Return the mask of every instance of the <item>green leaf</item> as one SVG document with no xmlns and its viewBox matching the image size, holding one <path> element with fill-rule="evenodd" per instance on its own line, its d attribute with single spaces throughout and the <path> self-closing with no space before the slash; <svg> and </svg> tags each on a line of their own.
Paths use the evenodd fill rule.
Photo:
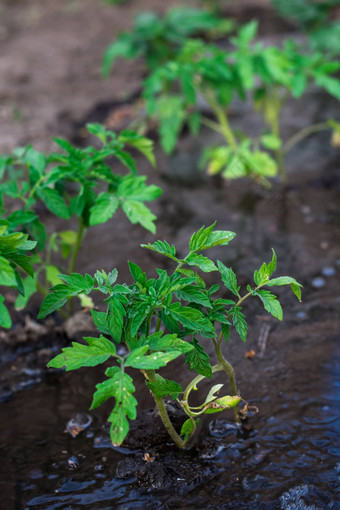
<svg viewBox="0 0 340 510">
<path fill-rule="evenodd" d="M 24 295 L 19 295 L 16 300 L 15 303 L 15 309 L 18 310 L 23 310 L 26 306 L 30 298 L 37 290 L 36 285 L 37 285 L 36 280 L 36 279 L 31 277 L 30 275 L 22 280 L 23 285 L 24 289 Z"/>
<path fill-rule="evenodd" d="M 190 307 L 184 307 L 180 305 L 181 304 L 177 302 L 171 304 L 167 309 L 175 320 L 181 323 L 184 327 L 194 331 L 201 332 L 201 334 L 205 336 L 212 337 L 216 336 L 214 328 L 210 321 L 204 317 L 200 311 Z"/>
<path fill-rule="evenodd" d="M 254 281 L 257 286 L 267 284 L 268 281 L 270 276 L 268 267 L 266 263 L 264 262 L 260 268 L 259 270 L 255 270 L 254 275 Z"/>
<path fill-rule="evenodd" d="M 227 289 L 231 291 L 232 293 L 238 297 L 239 297 L 239 292 L 240 288 L 237 284 L 237 280 L 236 276 L 234 272 L 231 268 L 227 268 L 222 262 L 218 261 L 217 262 L 218 268 L 221 275 L 222 280 Z"/>
<path fill-rule="evenodd" d="M 294 278 L 286 276 L 281 276 L 283 277 L 278 277 L 267 281 L 265 284 L 270 287 L 273 286 L 281 286 L 294 284 L 298 286 L 298 287 L 302 287 L 302 285 L 297 282 Z"/>
<path fill-rule="evenodd" d="M 140 48 L 135 48 L 129 34 L 121 34 L 116 41 L 108 46 L 105 51 L 103 56 L 102 67 L 102 76 L 106 78 L 108 77 L 116 59 L 119 57 L 128 58 L 134 58 L 139 54 Z"/>
<path fill-rule="evenodd" d="M 201 407 L 203 407 L 207 404 L 217 399 L 218 398 L 218 394 L 221 389 L 224 385 L 222 384 L 215 384 L 210 390 L 204 402 Z"/>
<path fill-rule="evenodd" d="M 33 273 L 34 271 L 32 265 L 30 261 L 30 257 L 29 256 L 16 253 L 17 254 L 11 254 L 10 257 L 13 262 L 17 265 L 21 267 L 26 273 L 32 277 L 33 277 Z M 22 249 L 22 247 L 19 248 Z"/>
<path fill-rule="evenodd" d="M 222 323 L 221 328 L 223 335 L 227 343 L 229 341 L 230 335 L 230 326 L 228 324 Z"/>
<path fill-rule="evenodd" d="M 134 147 L 142 153 L 150 162 L 154 167 L 156 164 L 153 146 L 154 145 L 153 141 L 145 137 L 140 135 L 134 131 L 129 130 L 125 130 L 120 133 L 118 140 L 125 144 L 130 145 Z"/>
<path fill-rule="evenodd" d="M 107 323 L 109 327 L 110 333 L 112 337 L 116 343 L 120 343 L 121 340 L 123 327 L 124 323 L 125 309 L 121 301 L 117 297 L 113 296 L 110 299 L 108 308 Z"/>
<path fill-rule="evenodd" d="M 165 241 L 157 241 L 151 244 L 142 244 L 141 247 L 149 249 L 158 253 L 164 255 L 177 262 L 179 262 L 178 258 L 176 256 L 176 250 L 174 245 L 170 245 Z"/>
<path fill-rule="evenodd" d="M 91 314 L 95 325 L 100 333 L 102 333 L 106 335 L 110 335 L 110 329 L 108 325 L 107 317 L 107 313 L 98 311 L 91 309 Z"/>
<path fill-rule="evenodd" d="M 166 154 L 171 154 L 176 146 L 185 118 L 185 110 L 184 103 L 181 97 L 173 95 L 168 95 L 164 94 L 157 100 L 157 113 L 159 120 L 159 129 L 161 145 Z"/>
<path fill-rule="evenodd" d="M 17 288 L 17 281 L 14 268 L 12 266 L 10 262 L 5 258 L 1 256 L 0 257 L 0 285 Z"/>
<path fill-rule="evenodd" d="M 7 230 L 10 224 L 10 222 L 5 220 L 1 220 L 0 218 L 0 236 L 3 236 Z"/>
<path fill-rule="evenodd" d="M 60 279 L 64 281 L 69 287 L 70 291 L 79 293 L 80 292 L 84 292 L 89 293 L 93 289 L 94 285 L 94 279 L 87 274 L 86 273 L 85 277 L 77 273 L 71 273 L 71 275 L 67 275 L 61 274 L 58 275 Z"/>
<path fill-rule="evenodd" d="M 192 343 L 194 349 L 185 355 L 186 361 L 189 365 L 191 370 L 195 370 L 200 374 L 206 377 L 210 378 L 212 375 L 212 371 L 209 356 L 195 338 Z"/>
<path fill-rule="evenodd" d="M 45 297 L 42 304 L 37 318 L 42 319 L 53 312 L 59 309 L 67 302 L 68 298 L 72 296 L 72 291 L 65 285 L 58 285 L 53 288 L 53 292 Z"/>
<path fill-rule="evenodd" d="M 327 76 L 323 74 L 319 73 L 321 74 L 314 74 L 316 86 L 317 85 L 325 89 L 329 94 L 333 96 L 337 99 L 340 100 L 340 81 L 338 78 Z"/>
<path fill-rule="evenodd" d="M 240 45 L 243 46 L 248 46 L 249 43 L 253 40 L 256 35 L 258 27 L 258 21 L 256 20 L 252 20 L 246 24 L 241 27 L 238 34 L 238 40 L 240 41 Z"/>
<path fill-rule="evenodd" d="M 200 254 L 192 253 L 186 257 L 185 262 L 190 266 L 194 266 L 198 267 L 203 271 L 208 273 L 209 272 L 210 272 L 218 270 L 213 261 L 208 258 Z"/>
<path fill-rule="evenodd" d="M 122 204 L 122 207 L 124 212 L 132 224 L 140 223 L 144 228 L 154 234 L 156 230 L 154 222 L 156 220 L 156 216 L 141 202 L 129 200 L 125 200 Z"/>
<path fill-rule="evenodd" d="M 124 409 L 120 405 L 116 405 L 109 416 L 108 420 L 111 424 L 110 431 L 110 436 L 113 446 L 120 446 L 126 437 L 129 431 L 129 424 Z"/>
<path fill-rule="evenodd" d="M 135 391 L 132 378 L 127 374 L 123 372 L 120 367 L 115 366 L 107 369 L 105 373 L 108 379 L 103 382 L 96 385 L 96 391 L 93 396 L 93 400 L 90 408 L 91 410 L 97 408 L 108 399 L 114 397 L 120 402 L 124 403 L 131 398 L 131 394 Z M 130 416 L 130 419 L 135 419 L 136 416 L 133 411 Z M 128 408 L 134 406 L 127 405 Z M 134 401 L 137 403 L 133 397 Z"/>
<path fill-rule="evenodd" d="M 291 285 L 291 289 L 294 294 L 298 299 L 301 303 L 301 286 L 300 284 L 292 283 Z"/>
<path fill-rule="evenodd" d="M 90 214 L 90 225 L 95 225 L 99 224 L 104 223 L 110 219 L 115 213 L 119 205 L 119 201 L 118 197 L 112 194 L 106 192 L 102 192 L 98 197 L 94 206 L 91 207 Z"/>
<path fill-rule="evenodd" d="M 181 428 L 180 435 L 184 437 L 183 438 L 185 442 L 188 441 L 194 430 L 194 422 L 189 418 L 183 423 Z"/>
<path fill-rule="evenodd" d="M 277 258 L 276 254 L 273 248 L 272 251 L 273 253 L 271 262 L 268 263 L 267 268 L 268 274 L 270 277 L 275 270 L 276 270 Z"/>
<path fill-rule="evenodd" d="M 138 174 L 137 173 L 136 161 L 135 160 L 131 155 L 131 154 L 125 151 L 121 150 L 116 150 L 115 153 L 115 157 L 120 160 L 122 164 L 126 166 L 132 173 L 134 175 Z"/>
<path fill-rule="evenodd" d="M 261 136 L 261 142 L 264 147 L 270 150 L 279 150 L 282 145 L 282 140 L 278 137 L 272 134 L 266 134 Z"/>
<path fill-rule="evenodd" d="M 149 347 L 149 351 L 180 351 L 184 353 L 190 352 L 193 348 L 193 345 L 186 341 L 181 340 L 176 334 L 169 334 L 163 335 L 163 332 L 157 332 L 145 338 L 145 342 Z"/>
<path fill-rule="evenodd" d="M 213 230 L 216 223 L 215 221 L 212 225 L 206 228 L 203 226 L 196 232 L 192 235 L 189 244 L 189 249 L 191 253 L 192 253 L 203 250 Z"/>
<path fill-rule="evenodd" d="M 149 346 L 145 345 L 135 350 L 127 357 L 125 362 L 125 366 L 140 369 L 157 369 L 167 365 L 167 363 L 173 360 L 182 354 L 181 351 L 177 350 L 166 352 L 155 352 L 149 356 L 144 354 L 149 350 Z"/>
<path fill-rule="evenodd" d="M 265 310 L 276 318 L 282 321 L 283 317 L 283 313 L 282 308 L 276 296 L 269 291 L 265 290 L 258 290 L 260 291 L 256 291 L 256 295 L 260 298 L 263 303 Z"/>
<path fill-rule="evenodd" d="M 182 288 L 176 292 L 176 297 L 181 300 L 187 301 L 190 303 L 195 303 L 206 307 L 207 309 L 212 307 L 209 297 L 205 294 L 204 294 L 202 290 L 194 286 L 189 286 L 189 285 Z"/>
<path fill-rule="evenodd" d="M 242 399 L 238 396 L 226 396 L 219 398 L 210 403 L 208 408 L 203 412 L 206 414 L 212 414 L 218 412 L 220 412 L 226 409 L 232 408 L 237 406 Z"/>
<path fill-rule="evenodd" d="M 5 305 L 4 304 L 4 298 L 0 293 L 0 326 L 7 329 L 10 329 L 12 325 L 12 321 L 9 313 Z"/>
<path fill-rule="evenodd" d="M 106 370 L 105 374 L 108 378 L 108 380 L 96 385 L 96 390 L 91 407 L 92 410 L 97 407 L 110 398 L 114 396 L 116 403 L 107 421 L 111 422 L 110 433 L 111 440 L 114 446 L 120 445 L 124 440 L 129 430 L 129 424 L 127 418 L 134 420 L 136 416 L 137 401 L 133 394 L 135 390 L 132 379 L 129 375 L 124 373 L 120 367 L 111 367 Z"/>
<path fill-rule="evenodd" d="M 235 236 L 234 232 L 225 231 L 213 231 L 216 222 L 209 227 L 205 228 L 204 226 L 197 232 L 192 235 L 189 245 L 190 252 L 202 251 L 206 249 L 212 248 L 216 246 L 223 246 L 228 244 Z"/>
<path fill-rule="evenodd" d="M 38 190 L 39 197 L 40 197 L 50 211 L 57 216 L 64 219 L 69 219 L 70 217 L 69 209 L 61 195 L 54 189 L 50 188 L 43 188 Z"/>
<path fill-rule="evenodd" d="M 75 370 L 82 367 L 91 367 L 103 363 L 112 356 L 116 356 L 116 350 L 114 344 L 102 335 L 101 334 L 99 338 L 87 337 L 83 339 L 88 343 L 88 346 L 74 342 L 72 343 L 72 347 L 67 347 L 62 349 L 62 353 L 57 356 L 50 361 L 47 366 L 55 368 L 61 368 L 65 367 L 66 371 Z"/>
<path fill-rule="evenodd" d="M 31 147 L 26 151 L 25 157 L 24 158 L 26 163 L 35 168 L 39 174 L 40 175 L 42 175 L 45 170 L 46 166 L 46 157 L 44 154 L 37 151 Z"/>
<path fill-rule="evenodd" d="M 61 280 L 58 275 L 60 274 L 60 271 L 56 266 L 52 265 L 48 265 L 45 267 L 46 271 L 46 279 L 48 283 L 52 286 L 54 286 L 61 283 Z"/>
<path fill-rule="evenodd" d="M 134 337 L 137 333 L 140 327 L 147 317 L 149 313 L 151 307 L 147 304 L 138 303 L 138 307 L 136 309 L 131 322 L 131 336 L 133 336 Z"/>
<path fill-rule="evenodd" d="M 133 278 L 136 283 L 140 283 L 143 287 L 146 283 L 146 273 L 142 271 L 142 269 L 136 264 L 132 262 L 128 261 L 128 264 L 130 272 Z"/>
<path fill-rule="evenodd" d="M 158 186 L 145 184 L 146 180 L 146 176 L 138 176 L 128 175 L 123 177 L 118 187 L 117 194 L 123 199 L 133 201 L 137 201 L 143 202 L 155 200 L 157 198 L 162 194 L 162 190 Z"/>
<path fill-rule="evenodd" d="M 156 381 L 150 381 L 146 383 L 147 385 L 154 395 L 154 396 L 163 398 L 169 395 L 173 399 L 178 398 L 178 395 L 184 391 L 181 385 L 176 382 L 171 380 L 165 379 L 158 374 L 156 374 Z"/>
<path fill-rule="evenodd" d="M 246 341 L 247 333 L 247 324 L 244 316 L 241 311 L 241 307 L 234 308 L 229 311 L 232 315 L 232 321 L 238 333 L 243 341 Z"/>
</svg>

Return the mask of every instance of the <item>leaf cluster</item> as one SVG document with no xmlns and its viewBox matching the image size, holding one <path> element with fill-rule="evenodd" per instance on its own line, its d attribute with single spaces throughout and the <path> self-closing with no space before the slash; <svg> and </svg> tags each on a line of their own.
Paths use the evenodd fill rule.
<svg viewBox="0 0 340 510">
<path fill-rule="evenodd" d="M 336 56 L 340 54 L 340 24 L 338 20 L 333 20 L 333 10 L 339 6 L 338 0 L 316 1 L 311 2 L 307 0 L 273 0 L 273 4 L 277 11 L 284 17 L 294 21 L 307 35 L 310 46 L 315 50 L 331 55 Z"/>
<path fill-rule="evenodd" d="M 21 232 L 9 233 L 10 222 L 4 220 L 0 220 L 0 286 L 3 286 L 17 289 L 20 294 L 24 296 L 24 286 L 18 269 L 20 269 L 32 277 L 33 277 L 33 269 L 30 258 L 27 252 L 33 250 L 37 243 L 28 239 L 28 235 Z M 5 297 L 0 293 L 0 326 L 6 328 L 11 328 L 12 322 L 9 313 L 4 303 Z"/>
<path fill-rule="evenodd" d="M 92 310 L 92 317 L 100 334 L 99 338 L 85 338 L 86 344 L 73 343 L 49 363 L 50 367 L 72 370 L 87 366 L 94 366 L 114 358 L 117 364 L 106 371 L 107 380 L 99 384 L 93 398 L 92 408 L 96 407 L 109 398 L 115 397 L 115 404 L 109 419 L 111 423 L 111 439 L 114 444 L 121 444 L 129 430 L 128 420 L 136 417 L 136 403 L 132 378 L 124 370 L 129 367 L 141 370 L 146 378 L 147 385 L 156 399 L 168 396 L 176 400 L 183 391 L 182 387 L 175 381 L 167 379 L 155 372 L 183 354 L 187 365 L 203 377 L 211 377 L 213 372 L 210 358 L 201 339 L 208 339 L 219 347 L 223 336 L 228 340 L 230 328 L 234 327 L 242 339 L 246 339 L 247 325 L 243 310 L 243 301 L 251 295 L 259 297 L 267 311 L 282 320 L 281 308 L 276 296 L 262 289 L 262 286 L 291 285 L 295 294 L 300 297 L 300 284 L 290 277 L 270 278 L 276 267 L 276 254 L 269 264 L 263 264 L 254 275 L 255 286 L 248 289 L 248 294 L 242 297 L 235 273 L 221 262 L 215 262 L 201 253 L 216 246 L 227 246 L 235 234 L 228 231 L 214 230 L 215 223 L 194 233 L 190 239 L 188 254 L 183 258 L 177 253 L 176 248 L 165 241 L 159 241 L 143 246 L 168 258 L 175 263 L 174 271 L 169 273 L 163 269 L 157 269 L 157 277 L 149 278 L 137 264 L 129 262 L 132 284 L 117 283 L 117 270 L 110 272 L 98 271 L 93 277 L 74 273 L 69 276 L 58 275 L 64 283 L 55 286 L 42 304 L 39 319 L 59 309 L 71 298 L 81 293 L 88 294 L 95 292 L 104 293 L 105 311 Z M 192 416 L 203 413 L 216 412 L 237 405 L 240 399 L 220 398 L 213 392 L 199 409 L 186 411 Z M 209 288 L 204 281 L 204 273 L 216 272 L 232 299 L 216 296 L 220 288 L 218 283 Z M 116 345 L 124 341 L 129 354 L 122 356 L 117 354 Z M 190 436 L 187 429 L 192 426 L 188 424 L 184 428 L 183 437 Z M 221 332 L 217 338 L 219 328 Z"/>
<path fill-rule="evenodd" d="M 44 270 L 47 283 L 54 285 L 60 281 L 56 275 L 61 271 L 50 261 L 52 252 L 61 252 L 64 259 L 69 259 L 79 251 L 83 234 L 89 227 L 108 221 L 120 206 L 132 224 L 138 223 L 151 232 L 155 232 L 155 216 L 145 204 L 161 195 L 161 189 L 154 185 L 147 185 L 145 176 L 137 175 L 136 161 L 127 148 L 131 148 L 140 152 L 154 165 L 153 142 L 131 130 L 122 131 L 119 135 L 107 130 L 101 124 L 89 124 L 86 129 L 99 140 L 100 148 L 90 146 L 83 148 L 76 147 L 64 139 L 56 138 L 54 140 L 62 152 L 52 153 L 46 155 L 29 146 L 14 151 L 12 155 L 4 156 L 0 159 L 0 213 L 8 219 L 12 230 L 22 229 L 38 243 L 34 262 L 37 266 L 37 274 Z M 41 203 L 55 216 L 67 220 L 74 216 L 78 218 L 78 234 L 71 230 L 56 232 L 47 238 L 45 226 L 38 212 L 41 208 Z M 29 296 L 36 290 L 36 284 L 28 276 L 24 281 L 26 292 L 25 300 L 19 298 L 18 307 L 24 307 Z M 126 168 L 127 172 L 123 173 L 111 168 L 112 157 L 115 163 Z M 7 208 L 13 200 L 20 204 L 13 213 Z M 42 257 L 45 249 L 46 256 Z"/>
<path fill-rule="evenodd" d="M 139 13 L 136 17 L 131 31 L 122 32 L 114 42 L 108 46 L 103 56 L 102 69 L 102 75 L 108 76 L 117 58 L 133 59 L 143 57 L 149 69 L 153 70 L 165 62 L 174 58 L 177 52 L 183 45 L 188 37 L 192 37 L 203 34 L 210 35 L 221 35 L 230 32 L 235 24 L 229 19 L 222 19 L 214 14 L 198 8 L 182 7 L 175 7 L 167 12 L 164 17 L 160 17 L 156 13 L 150 12 Z"/>
<path fill-rule="evenodd" d="M 173 60 L 158 68 L 144 81 L 144 93 L 148 114 L 158 119 L 161 144 L 168 154 L 174 149 L 184 124 L 187 122 L 193 133 L 198 132 L 202 121 L 199 105 L 202 96 L 215 112 L 217 108 L 226 109 L 236 94 L 244 101 L 250 92 L 256 109 L 262 112 L 268 124 L 272 125 L 277 115 L 277 108 L 273 101 L 273 94 L 280 108 L 289 95 L 299 99 L 311 82 L 322 88 L 340 100 L 340 82 L 334 75 L 340 64 L 335 61 L 326 61 L 320 52 L 304 52 L 293 41 L 287 40 L 283 48 L 254 43 L 257 30 L 257 22 L 253 21 L 240 28 L 236 36 L 231 38 L 234 48 L 229 51 L 225 51 L 214 45 L 197 40 L 188 40 L 182 49 Z M 276 169 L 272 159 L 261 150 L 254 150 L 254 142 L 241 133 L 240 140 L 240 148 L 236 151 L 232 144 L 224 151 L 219 151 L 217 159 L 213 158 L 215 167 L 221 167 L 228 177 L 247 175 L 252 166 L 255 172 L 262 166 L 264 175 L 272 176 Z M 267 134 L 259 140 L 265 149 L 274 150 L 280 146 L 281 140 L 276 136 Z"/>
</svg>

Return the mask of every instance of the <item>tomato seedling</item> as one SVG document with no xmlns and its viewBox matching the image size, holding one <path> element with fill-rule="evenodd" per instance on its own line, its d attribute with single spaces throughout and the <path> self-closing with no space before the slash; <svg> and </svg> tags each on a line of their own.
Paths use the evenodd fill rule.
<svg viewBox="0 0 340 510">
<path fill-rule="evenodd" d="M 91 310 L 92 316 L 100 334 L 99 338 L 86 337 L 83 344 L 75 342 L 49 362 L 48 367 L 61 368 L 65 367 L 67 371 L 95 366 L 110 360 L 115 363 L 105 371 L 107 379 L 96 386 L 91 409 L 114 397 L 115 404 L 108 420 L 111 424 L 110 433 L 113 445 L 121 445 L 129 431 L 129 420 L 135 420 L 137 403 L 133 381 L 126 369 L 136 369 L 141 371 L 154 399 L 163 423 L 170 436 L 178 447 L 184 448 L 195 432 L 200 415 L 219 412 L 234 407 L 235 417 L 239 422 L 238 404 L 241 398 L 238 392 L 234 370 L 223 354 L 223 341 L 229 341 L 230 331 L 233 327 L 244 342 L 247 336 L 247 324 L 243 309 L 244 301 L 251 297 L 259 298 L 267 312 L 282 321 L 283 315 L 282 308 L 276 296 L 265 287 L 289 285 L 296 296 L 301 300 L 301 285 L 293 278 L 285 276 L 271 278 L 277 264 L 274 249 L 272 259 L 268 264 L 264 263 L 254 274 L 254 285 L 247 285 L 247 292 L 241 293 L 235 273 L 220 261 L 215 262 L 200 253 L 216 246 L 226 246 L 236 235 L 232 232 L 214 230 L 215 223 L 194 233 L 190 239 L 188 254 L 182 258 L 173 246 L 162 240 L 143 246 L 168 258 L 174 263 L 174 270 L 169 273 L 163 269 L 157 269 L 157 277 L 148 279 L 146 274 L 136 263 L 128 262 L 133 284 L 117 284 L 117 269 L 108 274 L 99 270 L 94 276 L 75 274 L 60 276 L 64 283 L 54 287 L 42 304 L 39 315 L 40 319 L 65 305 L 67 300 L 81 293 L 98 292 L 104 294 L 106 311 Z M 224 371 L 229 382 L 231 395 L 220 396 L 221 384 L 213 385 L 207 396 L 199 406 L 191 406 L 189 398 L 198 383 L 220 371 Z M 158 370 L 182 355 L 191 370 L 199 373 L 184 389 L 177 381 L 165 379 Z M 187 417 L 179 432 L 172 425 L 163 400 L 166 396 L 177 401 Z M 219 282 L 209 287 L 204 280 L 204 273 L 215 272 L 224 287 L 223 291 L 230 292 L 228 298 L 216 296 L 220 288 Z M 202 341 L 203 337 L 212 343 L 218 362 L 213 365 Z M 117 354 L 117 346 L 120 342 L 125 344 L 126 354 Z"/>
<path fill-rule="evenodd" d="M 15 150 L 11 156 L 2 157 L 0 161 L 0 176 L 2 180 L 0 192 L 0 212 L 7 217 L 12 230 L 24 229 L 37 244 L 32 261 L 37 268 L 34 279 L 30 276 L 24 279 L 25 297 L 19 297 L 17 304 L 22 309 L 31 295 L 37 290 L 46 295 L 50 286 L 61 282 L 57 276 L 61 269 L 52 262 L 52 252 L 60 252 L 66 263 L 65 270 L 69 273 L 74 271 L 78 254 L 88 228 L 109 221 L 120 206 L 132 224 L 138 223 L 146 229 L 154 233 L 156 217 L 144 203 L 157 198 L 161 193 L 161 189 L 153 185 L 146 185 L 146 176 L 138 176 L 135 159 L 125 150 L 125 146 L 133 147 L 146 156 L 151 163 L 155 164 L 152 141 L 129 130 L 122 131 L 118 136 L 98 124 L 88 124 L 87 130 L 98 138 L 102 146 L 98 149 L 90 146 L 83 149 L 75 147 L 63 139 L 54 139 L 63 152 L 46 155 L 37 151 L 30 146 Z M 47 238 L 42 211 L 38 204 L 43 204 L 54 216 L 69 221 L 74 215 L 77 220 L 77 230 L 56 231 Z M 129 170 L 124 176 L 111 168 L 106 160 L 113 157 Z M 16 202 L 20 205 L 12 212 Z"/>
<path fill-rule="evenodd" d="M 268 185 L 268 179 L 279 173 L 282 180 L 287 180 L 283 157 L 300 140 L 312 133 L 324 129 L 331 129 L 338 135 L 340 131 L 340 125 L 333 120 L 306 127 L 284 143 L 281 137 L 281 111 L 288 98 L 300 98 L 306 90 L 308 85 L 313 83 L 340 100 L 340 80 L 333 75 L 340 67 L 339 62 L 326 60 L 322 54 L 315 52 L 306 54 L 292 41 L 286 41 L 283 48 L 254 43 L 257 30 L 257 22 L 253 21 L 241 27 L 235 37 L 230 38 L 235 49 L 224 51 L 215 45 L 196 40 L 188 40 L 176 58 L 153 71 L 143 84 L 148 116 L 158 121 L 160 140 L 163 148 L 168 154 L 174 150 L 183 127 L 186 123 L 193 134 L 198 133 L 202 124 L 221 134 L 224 140 L 222 144 L 207 147 L 203 155 L 202 163 L 211 174 L 220 173 L 227 178 L 249 177 Z M 228 109 L 235 95 L 244 101 L 250 96 L 254 108 L 263 116 L 268 128 L 261 136 L 253 138 L 233 128 L 230 121 Z M 202 98 L 212 113 L 214 119 L 202 114 Z"/>
<path fill-rule="evenodd" d="M 234 22 L 229 19 L 223 19 L 204 10 L 187 7 L 177 7 L 168 11 L 163 18 L 152 12 L 143 12 L 136 16 L 132 30 L 123 32 L 118 37 L 116 41 L 109 45 L 103 56 L 102 71 L 103 76 L 108 76 L 117 58 L 134 59 L 143 57 L 149 70 L 154 70 L 160 65 L 173 58 L 189 37 L 204 33 L 208 36 L 214 36 L 229 33 L 234 27 Z"/>
</svg>

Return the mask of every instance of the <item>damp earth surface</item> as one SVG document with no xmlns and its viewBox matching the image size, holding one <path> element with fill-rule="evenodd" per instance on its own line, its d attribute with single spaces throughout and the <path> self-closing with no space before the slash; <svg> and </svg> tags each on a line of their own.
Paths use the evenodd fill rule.
<svg viewBox="0 0 340 510">
<path fill-rule="evenodd" d="M 252 183 L 214 179 L 197 172 L 197 155 L 208 134 L 203 131 L 201 139 L 190 140 L 184 132 L 179 151 L 169 159 L 157 152 L 158 170 L 153 170 L 139 157 L 139 170 L 164 189 L 162 197 L 150 206 L 158 218 L 156 239 L 167 239 L 183 254 L 192 231 L 217 220 L 218 228 L 234 231 L 238 235 L 227 248 L 217 248 L 211 253 L 237 272 L 241 285 L 246 285 L 262 261 L 271 259 L 271 247 L 278 253 L 277 275 L 290 274 L 304 285 L 302 304 L 294 300 L 288 290 L 278 293 L 284 309 L 283 324 L 268 317 L 256 303 L 248 304 L 249 334 L 246 344 L 234 336 L 223 350 L 235 368 L 240 392 L 249 405 L 249 414 L 243 428 L 236 427 L 229 412 L 202 420 L 197 440 L 186 452 L 175 449 L 163 430 L 141 376 L 135 376 L 139 404 L 138 417 L 122 447 L 112 447 L 105 422 L 111 405 L 89 413 L 94 386 L 104 378 L 103 366 L 68 374 L 46 369 L 46 362 L 71 340 L 78 339 L 93 326 L 82 312 L 64 329 L 57 315 L 44 322 L 37 322 L 38 301 L 33 302 L 27 313 L 15 313 L 13 331 L 0 333 L 0 478 L 1 508 L 34 510 L 123 509 L 143 508 L 158 509 L 335 509 L 340 508 L 340 417 L 339 279 L 340 269 L 339 227 L 339 199 L 340 177 L 339 150 L 330 147 L 327 134 L 314 135 L 296 147 L 288 157 L 289 183 L 284 189 L 277 182 L 267 191 Z M 33 143 L 39 150 L 50 150 L 51 135 L 63 136 L 83 145 L 85 122 L 103 122 L 122 117 L 118 114 L 138 96 L 143 66 L 123 63 L 118 72 L 104 83 L 99 78 L 100 53 L 137 9 L 133 0 L 123 8 L 82 1 L 39 2 L 27 1 L 19 2 L 5 1 L 0 7 L 0 66 L 2 77 L 0 81 L 1 149 L 5 152 L 18 145 Z M 98 269 L 119 269 L 119 282 L 129 281 L 127 259 L 139 263 L 151 278 L 157 267 L 170 269 L 161 258 L 139 247 L 141 243 L 153 242 L 155 237 L 130 224 L 119 212 L 109 224 L 94 228 L 87 238 L 86 250 L 80 255 L 78 271 L 92 274 Z M 283 132 L 287 135 L 301 125 L 339 116 L 339 105 L 313 89 L 300 103 L 288 102 L 284 112 Z M 234 124 L 256 133 L 262 126 L 247 106 L 235 104 L 230 114 Z M 266 38 L 273 37 L 272 11 L 266 11 L 266 2 L 261 2 Z M 174 362 L 170 368 L 183 385 L 192 376 L 181 363 Z M 143 7 L 163 10 L 158 2 L 142 0 Z M 168 408 L 175 421 L 180 419 L 172 402 Z M 57 226 L 45 212 L 50 231 Z M 202 396 L 209 389 L 202 384 Z M 225 382 L 219 374 L 215 382 Z"/>
</svg>

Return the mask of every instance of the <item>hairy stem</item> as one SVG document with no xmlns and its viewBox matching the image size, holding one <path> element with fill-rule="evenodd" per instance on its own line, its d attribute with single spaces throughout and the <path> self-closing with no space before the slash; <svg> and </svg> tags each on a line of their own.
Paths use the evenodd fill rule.
<svg viewBox="0 0 340 510">
<path fill-rule="evenodd" d="M 215 122 L 210 119 L 206 117 L 202 117 L 201 121 L 204 126 L 208 127 L 214 131 L 219 133 L 223 135 L 224 133 L 219 123 Z"/>
<path fill-rule="evenodd" d="M 36 287 L 38 292 L 45 298 L 48 293 L 48 291 L 37 279 L 36 283 Z"/>
<path fill-rule="evenodd" d="M 68 275 L 74 272 L 77 258 L 81 245 L 83 239 L 86 231 L 85 226 L 82 220 L 82 218 L 79 218 L 78 222 L 78 226 L 76 240 L 71 256 L 69 263 L 68 271 Z M 74 304 L 74 300 L 75 299 L 71 298 L 68 303 L 68 315 L 71 316 L 73 312 Z"/>
<path fill-rule="evenodd" d="M 213 96 L 209 96 L 207 100 L 214 113 L 215 114 L 220 126 L 220 130 L 223 134 L 227 142 L 233 150 L 238 150 L 238 145 L 235 138 L 229 123 L 227 115 L 222 107 L 221 107 Z"/>
<path fill-rule="evenodd" d="M 284 152 L 282 147 L 280 147 L 274 151 L 276 163 L 278 168 L 278 173 L 281 179 L 282 183 L 286 184 L 287 180 L 287 176 L 284 164 Z M 275 113 L 273 113 L 271 124 L 272 133 L 279 139 L 281 139 L 280 134 L 280 127 L 279 123 L 280 117 L 280 104 L 278 100 L 273 103 L 276 104 Z"/>
<path fill-rule="evenodd" d="M 303 128 L 290 138 L 288 140 L 284 145 L 282 149 L 284 154 L 288 153 L 294 146 L 305 138 L 309 136 L 314 133 L 324 130 L 330 129 L 330 127 L 327 122 L 322 122 L 324 123 L 319 123 Z"/>
<path fill-rule="evenodd" d="M 80 249 L 81 245 L 85 232 L 85 226 L 81 218 L 79 218 L 78 223 L 77 235 L 75 244 L 73 248 L 70 260 L 68 269 L 68 273 L 71 274 L 75 269 L 77 257 Z"/>
<path fill-rule="evenodd" d="M 152 394 L 154 399 L 160 416 L 163 424 L 171 438 L 174 442 L 179 448 L 185 448 L 186 443 L 180 436 L 176 431 L 172 424 L 167 412 L 163 399 Z M 149 381 L 156 382 L 155 372 L 152 370 L 145 370 L 145 373 Z"/>
<path fill-rule="evenodd" d="M 236 396 L 238 395 L 236 379 L 234 370 L 232 366 L 228 361 L 224 359 L 220 346 L 222 337 L 221 334 L 217 342 L 214 342 L 215 350 L 217 357 L 219 360 L 223 370 L 227 375 L 228 377 L 232 396 Z M 235 419 L 236 423 L 240 423 L 240 417 L 237 405 L 234 409 Z"/>
<path fill-rule="evenodd" d="M 189 395 L 192 390 L 196 387 L 198 383 L 207 378 L 203 375 L 198 375 L 189 383 L 184 392 L 183 397 L 184 402 L 188 402 Z M 213 374 L 224 369 L 221 363 L 218 364 L 214 365 L 212 368 L 212 372 Z"/>
</svg>

